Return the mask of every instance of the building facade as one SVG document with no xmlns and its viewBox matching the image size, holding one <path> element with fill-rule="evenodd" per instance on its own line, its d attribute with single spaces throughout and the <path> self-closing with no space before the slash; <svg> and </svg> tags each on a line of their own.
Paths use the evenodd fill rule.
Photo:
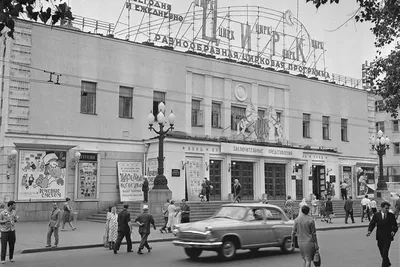
<svg viewBox="0 0 400 267">
<path fill-rule="evenodd" d="M 233 180 L 238 178 L 243 188 L 243 199 L 256 200 L 267 194 L 269 199 L 285 199 L 289 194 L 295 199 L 326 195 L 326 182 L 333 183 L 336 193 L 334 198 L 340 199 L 339 183 L 344 180 L 349 184 L 348 193 L 356 196 L 360 195 L 357 170 L 361 168 L 369 174 L 369 182 L 375 183 L 376 156 L 369 151 L 368 138 L 374 131 L 374 97 L 363 90 L 308 78 L 163 48 L 126 41 L 59 27 L 52 27 L 18 20 L 15 41 L 2 35 L 1 48 L 2 67 L 1 124 L 1 196 L 3 200 L 16 200 L 22 221 L 47 219 L 50 202 L 71 198 L 79 217 L 83 218 L 111 204 L 124 201 L 120 194 L 128 186 L 120 181 L 136 180 L 136 200 L 140 200 L 140 189 L 142 177 L 147 174 L 151 182 L 157 171 L 158 141 L 155 134 L 148 130 L 147 117 L 149 111 L 156 115 L 159 102 L 164 102 L 167 116 L 172 110 L 176 117 L 175 128 L 167 137 L 164 144 L 165 172 L 174 199 L 197 200 L 203 178 L 209 178 L 214 187 L 210 200 L 229 200 Z M 133 175 L 125 175 L 121 170 L 128 167 L 135 170 Z"/>
</svg>

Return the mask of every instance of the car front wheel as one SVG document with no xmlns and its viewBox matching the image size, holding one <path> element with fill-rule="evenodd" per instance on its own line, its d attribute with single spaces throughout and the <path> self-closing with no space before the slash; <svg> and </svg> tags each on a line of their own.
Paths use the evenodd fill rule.
<svg viewBox="0 0 400 267">
<path fill-rule="evenodd" d="M 193 259 L 197 259 L 201 254 L 202 253 L 202 249 L 194 248 L 185 248 L 185 252 L 189 258 Z"/>
<path fill-rule="evenodd" d="M 285 253 L 290 253 L 294 252 L 294 246 L 292 246 L 291 238 L 287 237 L 286 237 L 283 242 L 283 243 L 281 247 L 281 251 Z"/>
<path fill-rule="evenodd" d="M 222 245 L 219 252 L 219 256 L 224 260 L 230 260 L 234 258 L 236 254 L 236 247 L 235 243 L 231 240 L 225 240 Z"/>
</svg>

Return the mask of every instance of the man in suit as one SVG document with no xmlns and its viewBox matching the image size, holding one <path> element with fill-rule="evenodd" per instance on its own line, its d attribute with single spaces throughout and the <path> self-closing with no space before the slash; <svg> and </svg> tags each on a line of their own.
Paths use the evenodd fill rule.
<svg viewBox="0 0 400 267">
<path fill-rule="evenodd" d="M 150 233 L 150 225 L 152 225 L 154 230 L 156 230 L 156 228 L 153 217 L 150 213 L 149 215 L 149 209 L 147 205 L 143 205 L 143 213 L 140 214 L 135 220 L 139 226 L 139 233 L 141 236 L 141 240 L 137 253 L 139 254 L 143 254 L 142 250 L 145 246 L 146 247 L 149 253 L 152 249 L 152 247 L 150 247 L 147 240 Z"/>
<path fill-rule="evenodd" d="M 142 189 L 144 200 L 143 202 L 146 203 L 148 202 L 148 198 L 149 186 L 148 178 L 146 177 L 144 177 L 144 180 L 142 185 Z"/>
<path fill-rule="evenodd" d="M 210 195 L 211 189 L 210 185 L 211 185 L 210 181 L 208 181 L 208 180 L 205 176 L 204 180 L 205 186 L 206 184 L 205 190 L 206 188 L 206 201 L 209 202 Z"/>
<path fill-rule="evenodd" d="M 353 203 L 352 196 L 349 196 L 349 197 L 346 201 L 344 205 L 345 215 L 345 221 L 346 225 L 348 222 L 348 218 L 350 214 L 350 216 L 353 224 L 354 223 L 355 223 L 353 215 Z"/>
<path fill-rule="evenodd" d="M 132 227 L 131 223 L 130 214 L 127 210 L 129 207 L 129 205 L 125 204 L 123 209 L 118 215 L 118 236 L 116 242 L 114 246 L 114 254 L 116 254 L 120 247 L 123 238 L 125 238 L 127 243 L 127 252 L 132 252 L 132 243 L 131 239 Z"/>
<path fill-rule="evenodd" d="M 395 233 L 397 232 L 398 228 L 395 218 L 394 214 L 388 212 L 390 206 L 390 202 L 385 201 L 381 203 L 381 211 L 374 214 L 372 219 L 369 225 L 368 229 L 367 238 L 376 226 L 377 227 L 376 236 L 377 243 L 382 259 L 382 267 L 387 267 L 391 266 L 391 264 L 388 256 L 391 243 L 393 241 Z"/>
<path fill-rule="evenodd" d="M 60 222 L 60 215 L 61 211 L 58 207 L 57 203 L 53 203 L 53 208 L 50 216 L 50 220 L 48 226 L 47 240 L 47 244 L 46 247 L 51 247 L 51 237 L 54 232 L 55 244 L 54 242 L 54 247 L 57 247 L 59 242 L 59 237 L 58 233 Z"/>
</svg>

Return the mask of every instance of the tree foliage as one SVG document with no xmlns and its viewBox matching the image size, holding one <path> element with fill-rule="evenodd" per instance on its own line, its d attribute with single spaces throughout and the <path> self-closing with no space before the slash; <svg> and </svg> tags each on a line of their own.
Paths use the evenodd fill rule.
<svg viewBox="0 0 400 267">
<path fill-rule="evenodd" d="M 354 0 L 359 4 L 359 8 L 353 18 L 358 22 L 368 22 L 372 23 L 371 31 L 375 36 L 375 45 L 377 48 L 377 55 L 368 72 L 368 80 L 376 94 L 382 96 L 384 103 L 384 108 L 387 112 L 391 113 L 393 117 L 397 118 L 400 105 L 400 46 L 398 42 L 400 38 L 400 0 Z M 339 4 L 339 0 L 306 0 L 306 2 L 312 2 L 318 9 L 321 5 L 334 3 Z M 391 50 L 390 54 L 386 56 L 382 56 L 382 49 L 387 47 L 393 43 L 396 45 Z"/>
<path fill-rule="evenodd" d="M 7 36 L 14 38 L 14 31 L 15 23 L 14 19 L 19 17 L 23 14 L 35 21 L 39 20 L 46 24 L 51 23 L 52 26 L 61 20 L 68 19 L 72 20 L 74 19 L 72 15 L 71 10 L 66 3 L 61 0 L 43 0 L 45 3 L 42 2 L 42 0 L 0 0 L 0 37 L 2 34 L 3 29 L 8 28 Z"/>
</svg>

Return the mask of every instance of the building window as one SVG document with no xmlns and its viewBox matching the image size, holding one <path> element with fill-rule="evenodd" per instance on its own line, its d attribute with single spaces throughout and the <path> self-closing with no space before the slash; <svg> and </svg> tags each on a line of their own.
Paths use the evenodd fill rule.
<svg viewBox="0 0 400 267">
<path fill-rule="evenodd" d="M 246 109 L 241 107 L 232 106 L 231 109 L 231 129 L 233 130 L 237 130 L 238 128 L 238 124 L 242 118 L 243 119 L 246 118 Z"/>
<path fill-rule="evenodd" d="M 192 126 L 203 126 L 203 113 L 201 109 L 200 110 L 201 102 L 200 100 L 192 100 Z"/>
<path fill-rule="evenodd" d="M 263 110 L 259 109 L 258 112 L 258 118 L 263 120 L 265 116 L 265 110 Z"/>
<path fill-rule="evenodd" d="M 330 125 L 329 118 L 330 120 L 329 116 L 323 116 L 322 119 L 322 131 L 323 139 L 325 140 L 329 140 L 330 138 L 329 131 L 330 133 Z"/>
<path fill-rule="evenodd" d="M 159 112 L 158 110 L 158 106 L 160 102 L 163 102 L 165 105 L 165 93 L 163 92 L 154 91 L 153 96 L 153 114 L 155 118 L 155 120 L 157 120 L 157 116 Z"/>
<path fill-rule="evenodd" d="M 383 112 L 384 110 L 384 105 L 383 100 L 378 100 L 376 101 L 375 102 L 375 112 Z"/>
<path fill-rule="evenodd" d="M 399 130 L 399 120 L 394 120 L 393 123 L 393 130 L 394 132 L 398 132 Z"/>
<path fill-rule="evenodd" d="M 382 122 L 376 122 L 376 132 L 379 132 L 379 130 L 382 130 L 380 131 L 385 132 L 385 128 L 384 121 L 380 121 Z"/>
<path fill-rule="evenodd" d="M 221 128 L 221 104 L 219 103 L 212 103 L 212 111 L 211 118 L 212 128 Z"/>
<path fill-rule="evenodd" d="M 399 155 L 400 153 L 400 143 L 393 143 L 394 149 L 394 155 Z"/>
<path fill-rule="evenodd" d="M 132 106 L 133 98 L 133 88 L 120 86 L 119 91 L 119 117 L 124 118 L 132 118 Z"/>
<path fill-rule="evenodd" d="M 92 82 L 82 81 L 81 84 L 81 113 L 88 114 L 96 114 L 96 83 Z"/>
<path fill-rule="evenodd" d="M 281 123 L 282 113 L 283 112 L 276 112 L 276 123 L 275 132 L 275 136 L 278 137 L 279 135 L 278 128 L 276 127 L 282 127 Z"/>
<path fill-rule="evenodd" d="M 341 119 L 341 140 L 344 141 L 348 141 L 348 120 L 346 119 Z"/>
<path fill-rule="evenodd" d="M 311 137 L 310 133 L 311 115 L 309 114 L 303 113 L 303 138 L 309 138 Z"/>
</svg>

